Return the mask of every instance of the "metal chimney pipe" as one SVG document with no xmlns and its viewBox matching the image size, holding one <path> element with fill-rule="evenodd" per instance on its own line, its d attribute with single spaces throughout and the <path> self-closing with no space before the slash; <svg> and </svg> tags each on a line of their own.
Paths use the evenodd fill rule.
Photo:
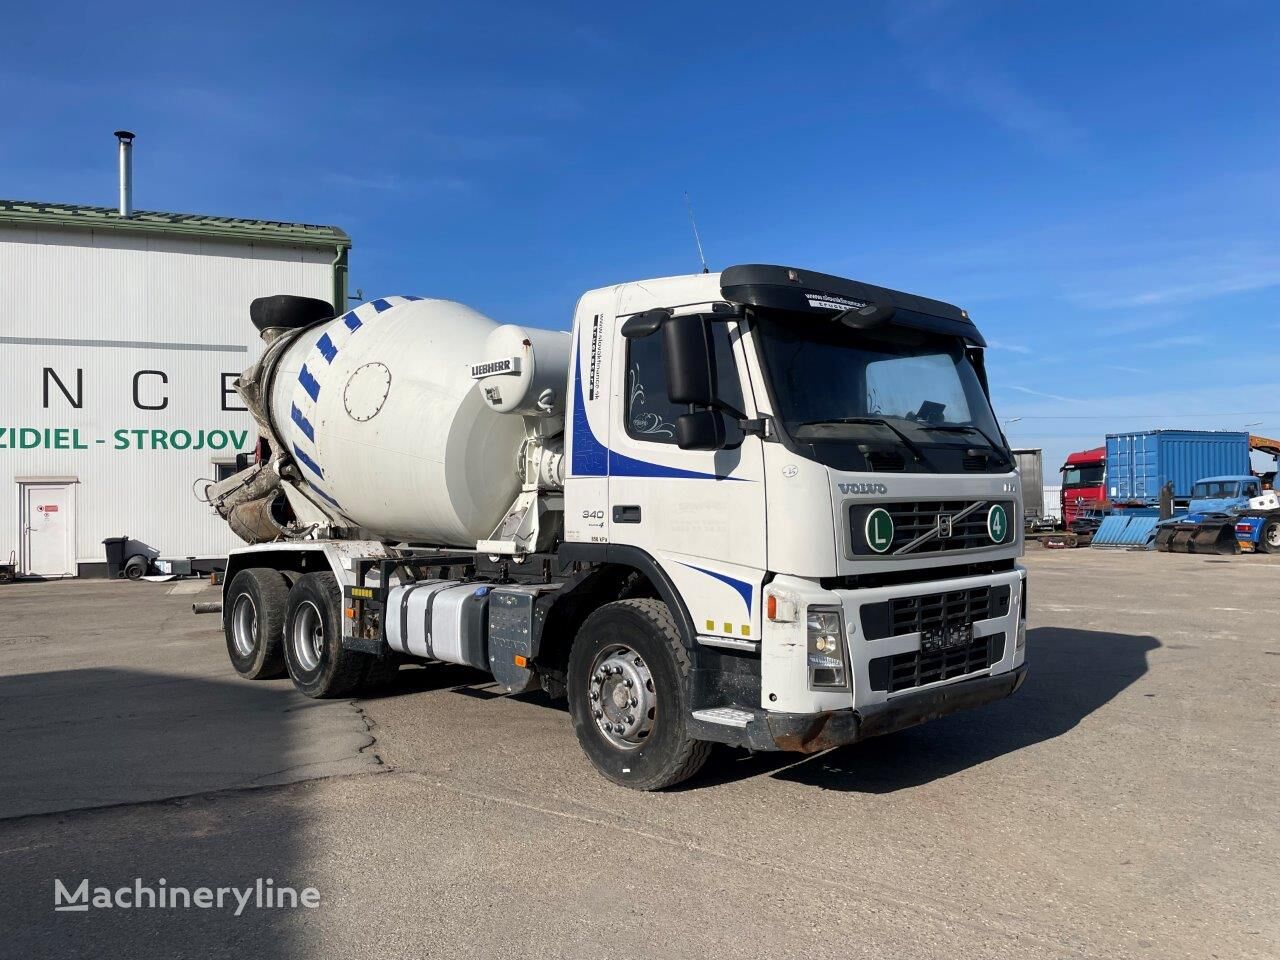
<svg viewBox="0 0 1280 960">
<path fill-rule="evenodd" d="M 113 133 L 118 138 L 119 146 L 119 216 L 128 217 L 133 213 L 132 202 L 132 144 L 135 134 L 126 130 L 118 130 Z"/>
</svg>

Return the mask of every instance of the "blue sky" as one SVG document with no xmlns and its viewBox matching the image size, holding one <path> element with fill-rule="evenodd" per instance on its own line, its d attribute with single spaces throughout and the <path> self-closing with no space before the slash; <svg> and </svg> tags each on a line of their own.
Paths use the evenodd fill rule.
<svg viewBox="0 0 1280 960">
<path fill-rule="evenodd" d="M 953 2 L 543 4 L 144 4 L 25 4 L 9 9 L 0 81 L 9 118 L 0 146 L 0 196 L 111 205 L 114 194 L 113 128 L 136 130 L 135 184 L 138 207 L 337 224 L 354 236 L 352 283 L 371 295 L 409 292 L 464 300 L 502 321 L 564 327 L 581 291 L 616 281 L 694 271 L 698 266 L 681 194 L 690 191 L 713 269 L 742 261 L 802 265 L 965 305 L 988 337 L 995 404 L 1013 444 L 1044 446 L 1051 470 L 1068 450 L 1099 444 L 1105 432 L 1161 426 L 1250 429 L 1280 436 L 1280 126 L 1280 6 L 1261 2 Z"/>
</svg>

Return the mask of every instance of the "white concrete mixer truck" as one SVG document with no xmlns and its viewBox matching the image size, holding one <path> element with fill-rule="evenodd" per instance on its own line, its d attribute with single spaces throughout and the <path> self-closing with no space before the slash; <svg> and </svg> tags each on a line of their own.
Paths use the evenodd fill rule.
<svg viewBox="0 0 1280 960">
<path fill-rule="evenodd" d="M 696 773 L 714 743 L 809 753 L 899 729 L 1012 694 L 1024 678 L 1026 595 L 1018 473 L 989 403 L 981 336 L 965 312 L 950 304 L 801 269 L 745 264 L 714 273 L 619 284 L 583 295 L 568 333 L 496 323 L 457 302 L 409 297 L 379 298 L 335 318 L 329 304 L 290 296 L 255 300 L 250 314 L 267 343 L 262 359 L 242 375 L 237 387 L 261 428 L 256 461 L 206 491 L 211 504 L 249 544 L 228 556 L 223 602 L 224 631 L 231 662 L 247 679 L 287 675 L 309 697 L 345 697 L 385 681 L 406 661 L 461 663 L 490 673 L 504 689 L 567 696 L 572 726 L 588 759 L 607 779 L 642 790 L 667 787 Z"/>
</svg>

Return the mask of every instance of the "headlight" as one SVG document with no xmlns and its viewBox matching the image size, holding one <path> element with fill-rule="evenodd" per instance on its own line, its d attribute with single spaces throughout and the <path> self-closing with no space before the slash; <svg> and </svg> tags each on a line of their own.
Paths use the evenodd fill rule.
<svg viewBox="0 0 1280 960">
<path fill-rule="evenodd" d="M 809 607 L 807 611 L 807 661 L 810 688 L 848 688 L 847 652 L 844 637 L 842 610 L 838 607 Z"/>
</svg>

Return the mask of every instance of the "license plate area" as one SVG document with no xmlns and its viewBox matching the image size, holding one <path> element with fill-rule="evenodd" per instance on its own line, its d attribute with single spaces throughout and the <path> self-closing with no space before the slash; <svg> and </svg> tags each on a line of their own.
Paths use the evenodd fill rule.
<svg viewBox="0 0 1280 960">
<path fill-rule="evenodd" d="M 973 628 L 971 623 L 960 621 L 956 621 L 922 631 L 921 636 L 921 651 L 927 653 L 935 653 L 965 647 L 973 642 Z"/>
</svg>

